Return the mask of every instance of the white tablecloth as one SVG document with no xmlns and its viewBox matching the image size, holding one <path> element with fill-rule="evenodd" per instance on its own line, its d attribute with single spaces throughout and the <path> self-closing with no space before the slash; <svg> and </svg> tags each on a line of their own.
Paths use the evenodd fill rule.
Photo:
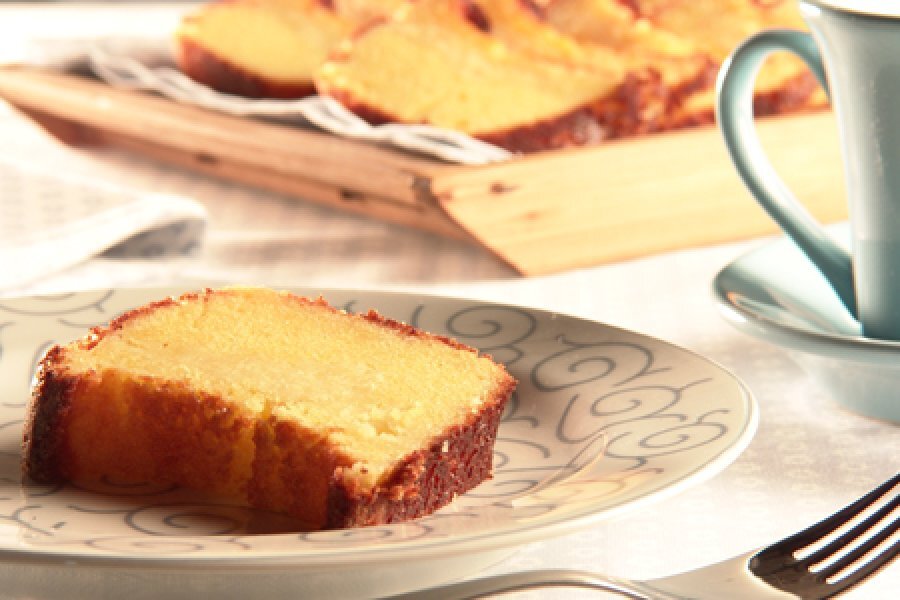
<svg viewBox="0 0 900 600">
<path fill-rule="evenodd" d="M 660 576 L 716 561 L 778 539 L 830 513 L 897 471 L 900 454 L 900 428 L 846 412 L 832 404 L 828 393 L 796 366 L 787 351 L 737 332 L 719 317 L 709 290 L 716 271 L 762 240 L 690 250 L 532 279 L 521 279 L 491 254 L 475 246 L 339 212 L 313 204 L 226 183 L 111 151 L 80 151 L 62 146 L 27 120 L 0 104 L 0 159 L 11 157 L 56 172 L 74 173 L 116 183 L 136 192 L 166 192 L 190 198 L 205 206 L 209 219 L 202 249 L 193 255 L 150 259 L 99 257 L 23 286 L 2 290 L 2 294 L 49 292 L 97 287 L 165 284 L 181 277 L 288 285 L 390 288 L 508 302 L 568 313 L 613 324 L 668 340 L 715 360 L 744 380 L 760 402 L 762 423 L 748 450 L 721 474 L 678 495 L 575 534 L 528 545 L 506 562 L 490 567 L 489 572 L 551 567 L 584 569 L 637 578 Z M 846 597 L 880 599 L 900 596 L 900 563 Z M 555 590 L 520 594 L 524 598 L 594 598 L 596 594 Z M 0 41 L 10 19 L 0 12 Z"/>
</svg>

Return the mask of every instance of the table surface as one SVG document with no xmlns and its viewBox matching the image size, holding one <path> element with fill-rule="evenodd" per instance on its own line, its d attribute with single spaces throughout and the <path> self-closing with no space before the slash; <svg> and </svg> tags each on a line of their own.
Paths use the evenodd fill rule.
<svg viewBox="0 0 900 600">
<path fill-rule="evenodd" d="M 203 249 L 197 257 L 153 261 L 96 259 L 7 294 L 47 292 L 98 287 L 165 284 L 183 277 L 285 285 L 385 288 L 507 302 L 581 316 L 662 338 L 704 355 L 732 371 L 747 384 L 760 404 L 760 430 L 746 451 L 722 473 L 679 494 L 570 535 L 526 545 L 512 557 L 488 572 L 554 567 L 593 570 L 626 577 L 649 578 L 685 570 L 734 555 L 775 540 L 822 518 L 896 472 L 900 450 L 900 431 L 894 426 L 857 416 L 834 405 L 828 392 L 796 366 L 789 352 L 736 331 L 719 316 L 709 288 L 717 271 L 765 239 L 678 252 L 525 280 L 480 247 L 338 212 L 332 209 L 223 182 L 112 151 L 82 151 L 63 146 L 7 106 L 0 104 L 0 156 L 32 161 L 46 168 L 120 183 L 132 189 L 170 192 L 193 198 L 206 206 L 210 220 Z M 848 594 L 847 598 L 889 598 L 900 588 L 900 565 L 894 565 L 863 587 Z M 0 40 L 19 23 L 32 24 L 34 14 L 51 8 L 9 5 L 0 9 Z M 521 593 L 520 598 L 599 597 L 592 593 L 553 590 Z M 143 6 L 163 22 L 173 13 Z M 94 14 L 105 15 L 105 7 L 93 6 Z"/>
</svg>

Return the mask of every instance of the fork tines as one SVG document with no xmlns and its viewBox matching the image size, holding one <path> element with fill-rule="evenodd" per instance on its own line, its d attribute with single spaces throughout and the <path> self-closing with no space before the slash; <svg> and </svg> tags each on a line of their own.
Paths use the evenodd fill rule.
<svg viewBox="0 0 900 600">
<path fill-rule="evenodd" d="M 804 598 L 826 598 L 852 587 L 888 564 L 900 554 L 900 538 L 884 546 L 900 529 L 900 472 L 893 477 L 855 502 L 820 522 L 763 550 L 752 559 L 749 566 L 755 574 L 774 586 Z"/>
</svg>

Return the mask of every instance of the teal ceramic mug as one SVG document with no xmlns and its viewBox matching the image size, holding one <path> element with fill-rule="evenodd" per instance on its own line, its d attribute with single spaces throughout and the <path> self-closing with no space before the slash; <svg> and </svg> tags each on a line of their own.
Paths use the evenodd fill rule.
<svg viewBox="0 0 900 600">
<path fill-rule="evenodd" d="M 812 34 L 787 30 L 765 31 L 745 41 L 722 67 L 718 81 L 717 120 L 737 170 L 754 197 L 820 270 L 851 313 L 860 321 L 864 336 L 900 341 L 900 2 L 880 0 L 799 0 L 799 6 Z M 801 57 L 826 87 L 838 125 L 847 187 L 852 237 L 852 255 L 831 239 L 786 187 L 765 156 L 753 124 L 752 93 L 757 70 L 770 53 L 787 50 Z"/>
</svg>

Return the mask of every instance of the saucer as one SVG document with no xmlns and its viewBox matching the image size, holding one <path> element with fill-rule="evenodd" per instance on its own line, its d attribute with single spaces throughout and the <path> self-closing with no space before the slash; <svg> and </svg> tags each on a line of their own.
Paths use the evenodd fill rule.
<svg viewBox="0 0 900 600">
<path fill-rule="evenodd" d="M 781 238 L 743 255 L 719 272 L 713 282 L 713 291 L 721 311 L 727 320 L 743 332 L 787 348 L 795 361 L 823 384 L 836 401 L 850 410 L 867 416 L 900 423 L 900 343 L 863 337 L 859 323 L 844 307 L 828 283 L 802 251 L 789 239 Z M 828 229 L 839 242 L 849 245 L 850 233 L 846 223 Z"/>
</svg>

